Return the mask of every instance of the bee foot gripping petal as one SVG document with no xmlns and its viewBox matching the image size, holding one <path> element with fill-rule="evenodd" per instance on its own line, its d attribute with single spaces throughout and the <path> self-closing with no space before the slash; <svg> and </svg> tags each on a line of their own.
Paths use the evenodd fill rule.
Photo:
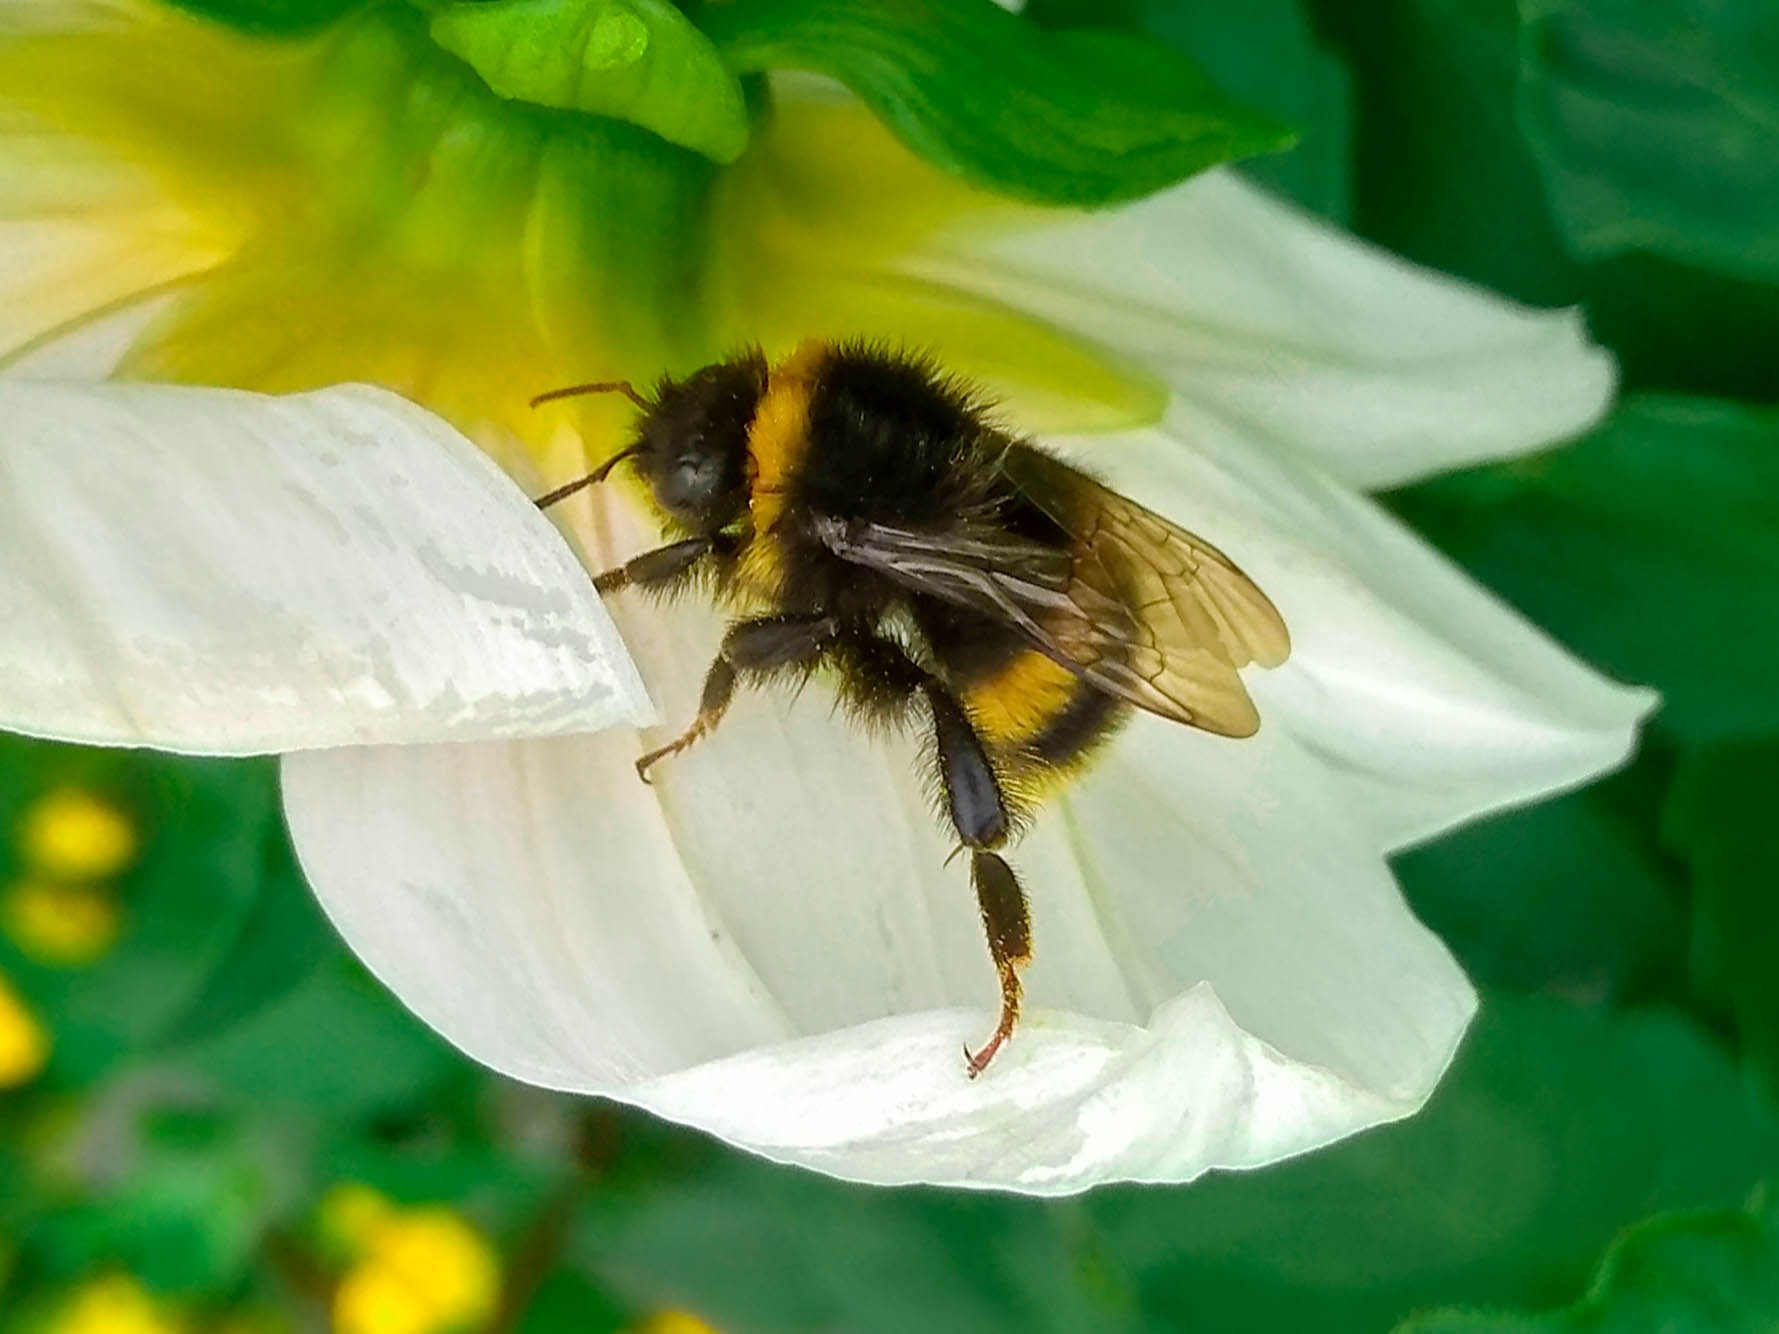
<svg viewBox="0 0 1779 1334">
<path fill-rule="evenodd" d="M 1017 1024 L 1021 1006 L 1022 988 L 1018 970 L 1029 962 L 1032 954 L 1029 912 L 1025 897 L 1011 866 L 996 853 L 976 849 L 972 854 L 972 877 L 990 949 L 1000 979 L 1002 998 L 998 1024 L 988 1041 L 975 1054 L 965 1048 L 966 1070 L 972 1080 L 981 1074 L 1012 1035 Z"/>
</svg>

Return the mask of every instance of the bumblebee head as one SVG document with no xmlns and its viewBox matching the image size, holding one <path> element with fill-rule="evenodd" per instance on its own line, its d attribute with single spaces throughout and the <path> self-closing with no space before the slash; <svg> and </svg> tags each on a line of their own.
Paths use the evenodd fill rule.
<svg viewBox="0 0 1779 1334">
<path fill-rule="evenodd" d="M 705 367 L 682 380 L 663 380 L 641 420 L 630 453 L 659 505 L 672 519 L 697 532 L 715 532 L 739 518 L 747 502 L 747 434 L 767 380 L 767 365 L 757 352 Z"/>
<path fill-rule="evenodd" d="M 747 504 L 748 432 L 767 383 L 768 367 L 763 355 L 756 350 L 705 367 L 680 380 L 663 379 L 651 399 L 637 392 L 628 381 L 614 381 L 577 385 L 536 396 L 532 406 L 589 393 L 621 393 L 643 410 L 632 442 L 594 471 L 537 500 L 543 508 L 605 478 L 618 463 L 632 459 L 660 507 L 676 522 L 697 533 L 715 533 L 738 518 Z"/>
</svg>

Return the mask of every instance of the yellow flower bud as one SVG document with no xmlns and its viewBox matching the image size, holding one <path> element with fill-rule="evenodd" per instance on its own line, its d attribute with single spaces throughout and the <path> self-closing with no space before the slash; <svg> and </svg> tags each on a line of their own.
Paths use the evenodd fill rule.
<svg viewBox="0 0 1779 1334">
<path fill-rule="evenodd" d="M 59 883 L 33 878 L 13 884 L 0 897 L 0 927 L 28 958 L 47 965 L 76 966 L 91 963 L 109 951 L 118 939 L 122 919 L 116 892 L 104 885 Z"/>
<path fill-rule="evenodd" d="M 183 1334 L 184 1326 L 129 1275 L 115 1274 L 87 1281 L 69 1300 L 49 1326 L 49 1334 Z"/>
<path fill-rule="evenodd" d="M 28 1082 L 40 1074 L 48 1061 L 51 1045 L 49 1034 L 34 1014 L 4 979 L 0 977 L 0 1088 L 14 1087 Z"/>
<path fill-rule="evenodd" d="M 26 811 L 17 830 L 21 856 L 29 868 L 45 878 L 60 880 L 91 880 L 117 875 L 134 861 L 140 848 L 136 825 L 114 805 L 78 788 L 63 788 L 52 791 L 35 801 Z"/>
</svg>

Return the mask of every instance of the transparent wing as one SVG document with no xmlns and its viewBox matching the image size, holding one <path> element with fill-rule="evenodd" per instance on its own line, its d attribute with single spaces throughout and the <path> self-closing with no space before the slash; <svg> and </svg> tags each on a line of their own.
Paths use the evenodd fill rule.
<svg viewBox="0 0 1779 1334">
<path fill-rule="evenodd" d="M 1043 652 L 1107 693 L 1162 716 L 1226 736 L 1250 736 L 1260 721 L 1237 672 L 1245 665 L 1276 666 L 1288 657 L 1290 636 L 1267 596 L 1217 549 L 1077 470 L 1028 446 L 1012 445 L 1001 463 L 1008 480 L 1067 535 L 1062 546 L 1031 540 L 985 519 L 942 531 L 907 530 L 865 522 L 824 519 L 816 524 L 821 541 L 842 558 L 882 572 L 908 588 L 991 616 L 1021 630 Z"/>
<path fill-rule="evenodd" d="M 1291 651 L 1288 630 L 1272 602 L 1226 555 L 1205 541 L 1055 458 L 1017 444 L 1005 455 L 1003 470 L 1023 495 L 1050 516 L 1072 538 L 1070 600 L 1083 614 L 1062 619 L 1053 628 L 1057 647 L 1092 680 L 1147 710 L 1214 732 L 1235 736 L 1251 735 L 1260 721 L 1236 670 L 1251 664 L 1270 668 L 1284 662 Z"/>
</svg>

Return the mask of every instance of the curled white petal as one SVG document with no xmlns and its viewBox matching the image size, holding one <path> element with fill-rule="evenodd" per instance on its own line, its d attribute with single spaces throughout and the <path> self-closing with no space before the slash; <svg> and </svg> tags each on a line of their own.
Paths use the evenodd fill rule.
<svg viewBox="0 0 1779 1334">
<path fill-rule="evenodd" d="M 67 740 L 230 755 L 352 743 L 484 738 L 587 730 L 647 715 L 646 694 L 584 571 L 553 528 L 481 452 L 438 419 L 389 393 L 351 385 L 288 398 L 149 385 L 71 385 L 2 380 L 0 390 L 0 661 L 0 727 Z"/>
<path fill-rule="evenodd" d="M 1636 744 L 1638 726 L 1657 701 L 1652 691 L 1615 684 L 1591 670 L 1374 503 L 1335 481 L 1313 463 L 1250 437 L 1195 405 L 1177 403 L 1159 428 L 1118 437 L 1087 437 L 1062 443 L 1066 451 L 1118 488 L 1225 549 L 1275 601 L 1293 634 L 1292 657 L 1281 669 L 1248 676 L 1266 725 L 1287 727 L 1332 768 L 1335 781 L 1387 851 L 1420 841 L 1479 815 L 1575 787 L 1623 763 Z"/>
<path fill-rule="evenodd" d="M 1258 437 L 1300 450 L 1340 480 L 1365 488 L 1389 487 L 1452 468 L 1521 453 L 1580 433 L 1600 418 L 1617 379 L 1612 359 L 1589 341 L 1579 311 L 1537 311 L 1412 264 L 1330 228 L 1221 169 L 1115 211 L 1044 215 L 1028 228 L 953 232 L 902 262 L 916 276 L 995 298 L 1088 337 L 1164 376 L 1178 395 Z"/>
<path fill-rule="evenodd" d="M 931 1181 L 1059 1194 L 1105 1180 L 1185 1180 L 1215 1166 L 1253 1166 L 1415 1109 L 1443 1070 L 1475 1002 L 1457 967 L 1402 904 L 1372 840 L 1285 729 L 1237 743 L 1142 718 L 1064 801 L 1048 809 L 1013 854 L 1031 898 L 1037 947 L 1022 1032 L 980 1081 L 965 1078 L 962 1049 L 991 1028 L 996 985 L 968 883 L 923 797 L 911 740 L 867 737 L 834 718 L 819 683 L 797 699 L 746 694 L 716 734 L 639 785 L 631 760 L 658 736 L 626 733 L 463 747 L 353 748 L 291 756 L 284 765 L 286 813 L 306 875 L 353 949 L 418 1014 L 473 1057 L 527 1082 L 631 1100 L 779 1159 L 866 1181 Z M 622 611 L 626 635 L 675 722 L 692 707 L 716 623 L 695 609 Z"/>
<path fill-rule="evenodd" d="M 166 235 L 146 207 L 140 215 L 124 212 L 125 217 L 58 218 L 53 221 L 9 220 L 0 212 L 0 367 L 11 371 L 14 362 L 33 356 L 37 344 L 51 345 L 102 321 L 106 313 L 131 314 L 150 304 L 148 296 L 212 265 L 216 258 L 184 237 Z M 40 362 L 32 378 L 49 378 Z M 0 169 L 14 169 L 0 158 Z"/>
<path fill-rule="evenodd" d="M 1325 1071 L 1289 1060 L 1235 1023 L 1210 985 L 1202 984 L 1159 1008 L 1144 1025 L 1110 1024 L 1072 1013 L 1034 1012 L 1018 1038 L 1017 1055 L 980 1082 L 968 1083 L 956 1073 L 962 1046 L 981 1040 L 982 1013 L 969 1011 L 923 1012 L 752 1051 L 622 1091 L 622 1098 L 767 1156 L 861 1182 L 896 1184 L 913 1181 L 1051 1195 L 1071 1193 L 1104 1181 L 1185 1182 L 1215 1168 L 1263 1165 L 1412 1111 L 1419 1101 L 1394 1101 Z"/>
</svg>

